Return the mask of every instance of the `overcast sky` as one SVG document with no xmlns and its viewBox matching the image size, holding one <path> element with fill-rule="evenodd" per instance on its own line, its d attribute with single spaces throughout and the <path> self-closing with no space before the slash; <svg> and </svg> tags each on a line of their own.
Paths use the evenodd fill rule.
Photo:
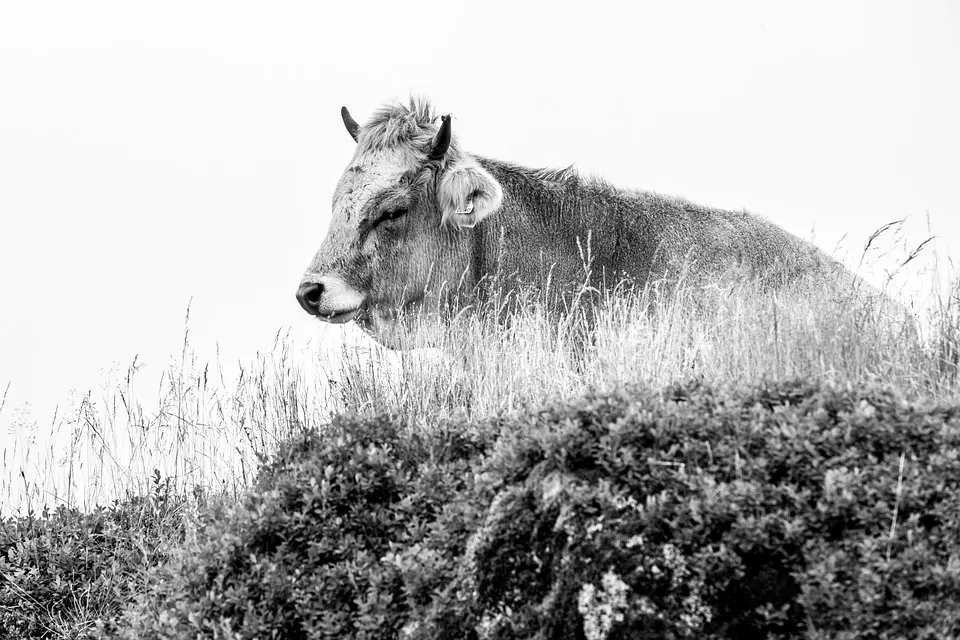
<svg viewBox="0 0 960 640">
<path fill-rule="evenodd" d="M 293 299 L 299 279 L 327 229 L 332 190 L 355 145 L 338 116 L 344 103 L 361 122 L 380 104 L 418 92 L 455 117 L 454 125 L 466 149 L 532 166 L 576 166 L 618 184 L 685 196 L 703 204 L 754 211 L 832 250 L 842 237 L 855 249 L 878 225 L 910 215 L 913 240 L 921 240 L 928 214 L 945 251 L 960 233 L 960 2 L 627 2 L 529 3 L 485 2 L 413 3 L 9 2 L 0 6 L 0 390 L 13 381 L 2 423 L 26 400 L 42 423 L 69 388 L 93 388 L 113 361 L 125 366 L 135 355 L 159 369 L 179 350 L 186 305 L 192 296 L 191 339 L 204 354 L 218 344 L 225 359 L 244 360 L 269 347 L 279 328 L 291 327 L 296 340 L 334 340 L 340 329 L 311 322 Z"/>
</svg>

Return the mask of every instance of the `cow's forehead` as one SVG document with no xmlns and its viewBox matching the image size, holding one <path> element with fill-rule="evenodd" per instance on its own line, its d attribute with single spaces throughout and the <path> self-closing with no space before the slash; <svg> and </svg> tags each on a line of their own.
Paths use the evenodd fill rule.
<svg viewBox="0 0 960 640">
<path fill-rule="evenodd" d="M 376 152 L 355 155 L 341 178 L 334 196 L 334 218 L 339 217 L 346 221 L 357 219 L 371 199 L 385 190 L 396 186 L 404 176 L 416 167 L 411 165 L 409 155 L 397 150 L 381 150 Z"/>
</svg>

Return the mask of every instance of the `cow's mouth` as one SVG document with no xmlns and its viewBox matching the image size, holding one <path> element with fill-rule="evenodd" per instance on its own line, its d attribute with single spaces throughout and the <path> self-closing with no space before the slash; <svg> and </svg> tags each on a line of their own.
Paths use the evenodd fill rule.
<svg viewBox="0 0 960 640">
<path fill-rule="evenodd" d="M 322 320 L 334 324 L 343 324 L 349 322 L 355 318 L 359 312 L 359 308 L 355 308 L 355 309 L 327 314 L 319 314 L 318 317 Z"/>
</svg>

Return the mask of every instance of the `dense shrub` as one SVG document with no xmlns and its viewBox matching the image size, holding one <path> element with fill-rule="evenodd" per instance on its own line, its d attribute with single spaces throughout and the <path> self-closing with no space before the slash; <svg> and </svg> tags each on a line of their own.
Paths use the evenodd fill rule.
<svg viewBox="0 0 960 640">
<path fill-rule="evenodd" d="M 960 636 L 960 408 L 908 402 L 884 387 L 844 388 L 795 383 L 732 392 L 691 384 L 658 394 L 637 389 L 598 394 L 493 421 L 416 436 L 387 420 L 339 419 L 329 433 L 311 434 L 291 442 L 263 472 L 256 492 L 227 521 L 211 526 L 201 550 L 189 552 L 155 575 L 155 584 L 129 612 L 126 637 L 429 638 L 937 638 Z"/>
<path fill-rule="evenodd" d="M 639 391 L 592 396 L 524 415 L 507 426 L 470 499 L 487 509 L 447 590 L 417 614 L 410 635 L 419 638 L 809 638 L 960 638 L 960 409 L 907 403 L 888 390 L 822 388 L 802 383 L 729 394 L 696 385 L 669 389 L 663 397 Z"/>
<path fill-rule="evenodd" d="M 98 627 L 111 628 L 135 593 L 144 589 L 144 568 L 164 563 L 170 543 L 178 545 L 183 542 L 182 520 L 176 513 L 181 503 L 159 490 L 147 497 L 130 499 L 86 513 L 62 506 L 54 511 L 0 520 L 0 639 L 51 638 L 82 638 Z"/>
<path fill-rule="evenodd" d="M 457 554 L 432 558 L 438 564 L 420 578 L 405 581 L 402 564 L 386 560 L 400 549 L 411 552 L 436 524 L 440 511 L 461 493 L 468 493 L 472 478 L 469 462 L 488 445 L 480 435 L 441 431 L 431 436 L 414 435 L 385 418 L 366 420 L 340 416 L 322 435 L 312 431 L 285 444 L 275 460 L 263 469 L 254 492 L 228 519 L 208 528 L 201 549 L 188 550 L 154 576 L 155 584 L 130 612 L 124 638 L 242 637 L 247 638 L 394 638 L 408 620 L 413 600 L 430 601 L 431 577 L 453 574 Z M 476 524 L 465 518 L 448 524 L 463 540 Z M 430 557 L 418 559 L 428 565 Z"/>
</svg>

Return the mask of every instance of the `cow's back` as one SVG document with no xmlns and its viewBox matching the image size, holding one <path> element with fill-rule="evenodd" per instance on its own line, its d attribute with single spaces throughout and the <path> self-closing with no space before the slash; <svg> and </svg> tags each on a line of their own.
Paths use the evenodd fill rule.
<svg viewBox="0 0 960 640">
<path fill-rule="evenodd" d="M 706 207 L 685 199 L 652 192 L 614 187 L 600 178 L 584 178 L 571 171 L 538 171 L 484 158 L 481 163 L 503 184 L 504 200 L 500 211 L 485 224 L 478 226 L 479 237 L 474 242 L 473 268 L 477 276 L 493 272 L 515 274 L 514 280 L 542 288 L 548 280 L 553 288 L 571 290 L 587 282 L 595 288 L 612 287 L 626 280 L 640 286 L 653 282 L 684 282 L 697 286 L 728 283 L 757 285 L 762 290 L 792 289 L 823 296 L 856 288 L 872 289 L 824 251 L 760 216 L 747 212 Z"/>
<path fill-rule="evenodd" d="M 710 208 L 679 198 L 648 192 L 636 192 L 630 195 L 636 202 L 636 216 L 646 220 L 637 227 L 640 232 L 654 228 L 657 249 L 646 279 L 670 278 L 681 271 L 687 279 L 706 285 L 725 278 L 753 281 L 764 289 L 788 287 L 846 287 L 853 284 L 855 277 L 837 261 L 811 243 L 800 238 L 762 217 L 748 212 Z M 652 243 L 645 241 L 638 243 L 645 246 Z"/>
</svg>

